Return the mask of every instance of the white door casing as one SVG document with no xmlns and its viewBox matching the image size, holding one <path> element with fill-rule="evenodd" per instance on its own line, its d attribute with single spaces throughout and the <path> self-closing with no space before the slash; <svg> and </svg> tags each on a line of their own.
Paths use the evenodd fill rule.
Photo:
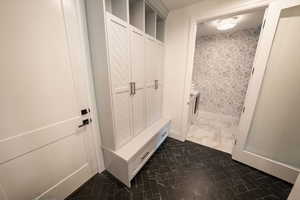
<svg viewBox="0 0 300 200">
<path fill-rule="evenodd" d="M 129 50 L 130 46 L 129 31 L 126 24 L 117 18 L 111 15 L 107 15 L 107 23 L 109 54 L 110 68 L 109 68 L 111 77 L 113 101 L 114 117 L 114 126 L 115 128 L 114 135 L 116 143 L 116 149 L 123 145 L 127 143 L 133 136 L 132 132 L 132 128 L 131 113 L 132 107 L 130 93 L 130 84 L 131 74 L 130 57 Z"/>
<path fill-rule="evenodd" d="M 295 62 L 298 58 L 295 48 L 299 46 L 299 41 L 297 35 L 299 31 L 299 14 L 295 15 L 299 10 L 300 0 L 289 0 L 287 1 L 278 1 L 271 3 L 266 16 L 265 28 L 262 32 L 254 64 L 255 72 L 250 81 L 245 102 L 246 111 L 241 118 L 239 126 L 240 132 L 238 136 L 238 140 L 233 152 L 233 159 L 240 161 L 254 167 L 292 183 L 296 180 L 299 170 L 296 166 L 291 166 L 291 162 L 294 162 L 293 155 L 295 156 L 297 151 L 290 151 L 298 140 L 296 135 L 291 135 L 295 129 L 293 122 L 298 112 L 297 105 L 287 119 L 286 111 L 291 109 L 287 107 L 293 105 L 292 99 L 298 99 L 298 91 L 294 90 L 292 93 L 290 88 L 294 86 L 295 81 L 300 80 L 295 76 L 300 73 L 296 71 L 298 66 Z M 268 96 L 273 96 L 273 100 L 265 104 L 266 100 Z M 266 140 L 262 138 L 258 140 L 256 139 L 260 137 L 257 133 L 265 135 Z M 268 151 L 272 148 L 273 156 L 268 153 L 263 153 L 263 151 Z M 293 160 L 288 161 L 286 154 Z M 263 120 L 256 121 L 264 115 Z M 281 160 L 282 156 L 286 157 L 285 161 Z M 289 16 L 284 16 L 290 11 Z M 264 120 L 263 124 L 258 122 L 261 121 Z M 281 133 L 286 132 L 284 136 Z M 296 12 L 292 13 L 295 8 Z M 277 143 L 279 138 L 280 144 Z"/>
<path fill-rule="evenodd" d="M 6 200 L 44 199 L 51 197 L 63 199 L 83 183 L 96 173 L 94 152 L 89 152 L 94 145 L 90 143 L 91 127 L 78 128 L 82 121 L 90 116 L 81 116 L 80 110 L 89 106 L 88 97 L 88 92 L 84 78 L 86 71 L 82 56 L 83 47 L 78 12 L 79 1 L 64 0 L 44 1 L 31 0 L 24 2 L 14 0 L 1 3 L 0 10 L 3 16 L 0 20 L 2 28 L 1 34 L 0 65 L 1 110 L 2 114 L 0 128 L 0 188 L 1 196 Z"/>
</svg>

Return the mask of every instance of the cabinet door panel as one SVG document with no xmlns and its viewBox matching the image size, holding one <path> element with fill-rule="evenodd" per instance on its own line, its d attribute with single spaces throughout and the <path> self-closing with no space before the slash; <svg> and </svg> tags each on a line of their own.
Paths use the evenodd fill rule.
<svg viewBox="0 0 300 200">
<path fill-rule="evenodd" d="M 162 98 L 161 93 L 162 91 L 160 87 L 157 89 L 156 89 L 153 87 L 148 87 L 147 90 L 147 125 L 150 126 L 161 118 L 161 108 Z"/>
<path fill-rule="evenodd" d="M 129 46 L 129 36 L 127 27 L 124 26 L 110 19 L 108 21 L 108 39 L 109 49 L 110 65 L 110 69 L 112 85 L 113 93 L 117 91 L 119 92 L 121 91 L 128 90 L 129 86 L 130 78 L 130 69 Z"/>
<path fill-rule="evenodd" d="M 114 121 L 114 133 L 116 149 L 120 147 L 131 139 L 132 135 L 131 126 L 131 102 L 129 82 L 130 82 L 130 72 L 129 41 L 129 35 L 127 27 L 109 18 L 108 21 L 108 41 L 109 51 L 110 65 L 111 83 L 113 99 Z"/>
<path fill-rule="evenodd" d="M 154 121 L 158 121 L 161 117 L 162 100 L 162 89 L 160 85 L 159 85 L 158 89 L 154 90 L 154 95 L 153 99 L 154 103 L 153 108 L 153 119 Z"/>
<path fill-rule="evenodd" d="M 136 91 L 135 95 L 133 97 L 132 95 L 133 117 L 132 115 L 133 121 L 133 132 L 135 136 L 137 135 L 146 128 L 146 105 L 145 88 L 144 90 L 145 84 L 145 45 L 144 36 L 141 34 L 134 31 L 131 31 L 131 67 L 132 77 L 131 81 L 135 83 Z"/>
<path fill-rule="evenodd" d="M 145 42 L 145 64 L 146 80 L 146 84 L 147 86 L 154 85 L 154 81 L 156 76 L 156 68 L 157 58 L 155 50 L 155 41 L 154 41 L 150 39 L 146 39 Z"/>
<path fill-rule="evenodd" d="M 145 80 L 145 51 L 144 36 L 139 33 L 132 31 L 131 32 L 131 66 L 132 78 L 132 82 L 134 82 L 136 83 L 136 87 L 137 89 L 142 88 L 144 88 Z"/>
<path fill-rule="evenodd" d="M 135 136 L 142 132 L 146 127 L 146 107 L 145 90 L 143 89 L 138 89 L 132 99 L 133 99 L 133 126 L 134 134 Z"/>
<path fill-rule="evenodd" d="M 164 47 L 162 45 L 158 44 L 156 44 L 156 49 L 155 53 L 156 51 L 157 62 L 155 72 L 155 80 L 158 80 L 159 84 L 162 84 L 163 80 L 163 74 L 164 58 Z"/>
<path fill-rule="evenodd" d="M 153 109 L 155 102 L 155 91 L 154 87 L 147 87 L 146 91 L 146 95 L 147 111 L 147 126 L 151 126 L 154 122 L 154 109 Z"/>
<path fill-rule="evenodd" d="M 130 106 L 131 108 L 131 98 L 126 91 L 121 93 L 116 93 L 114 96 L 114 107 L 115 135 L 115 139 L 116 147 L 118 148 L 129 141 L 130 140 L 132 136 L 131 131 L 131 125 L 130 127 L 131 121 L 131 114 L 130 116 L 131 111 Z"/>
</svg>

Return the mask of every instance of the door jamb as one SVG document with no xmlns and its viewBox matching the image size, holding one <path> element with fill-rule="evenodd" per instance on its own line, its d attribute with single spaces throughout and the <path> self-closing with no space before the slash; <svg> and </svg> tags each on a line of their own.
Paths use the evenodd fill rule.
<svg viewBox="0 0 300 200">
<path fill-rule="evenodd" d="M 103 158 L 103 153 L 101 149 L 101 145 L 100 128 L 98 124 L 98 118 L 95 97 L 92 69 L 90 58 L 90 54 L 88 38 L 87 23 L 86 17 L 85 0 L 76 0 L 76 11 L 79 19 L 78 20 L 82 47 L 83 57 L 83 63 L 86 73 L 82 77 L 87 84 L 88 102 L 91 111 L 90 115 L 93 120 L 93 124 L 92 122 L 90 128 L 91 135 L 88 136 L 89 140 L 92 144 L 91 148 L 93 152 L 87 152 L 92 153 L 94 158 L 93 162 L 96 162 L 97 166 L 97 172 L 100 173 L 105 170 Z"/>
<path fill-rule="evenodd" d="M 206 15 L 202 17 L 191 17 L 189 21 L 189 29 L 190 29 L 188 41 L 188 51 L 186 61 L 186 67 L 187 67 L 185 75 L 184 95 L 183 100 L 182 107 L 181 126 L 181 130 L 184 140 L 186 140 L 189 128 L 188 124 L 189 106 L 188 104 L 189 100 L 192 82 L 192 78 L 194 59 L 195 45 L 197 29 L 197 23 L 199 23 L 215 19 L 222 17 L 238 15 L 242 13 L 249 12 L 262 9 L 267 9 L 271 1 L 269 0 L 264 0 L 262 1 L 258 1 L 251 3 L 247 3 L 243 5 L 234 8 L 224 9 L 219 11 L 214 14 Z"/>
</svg>

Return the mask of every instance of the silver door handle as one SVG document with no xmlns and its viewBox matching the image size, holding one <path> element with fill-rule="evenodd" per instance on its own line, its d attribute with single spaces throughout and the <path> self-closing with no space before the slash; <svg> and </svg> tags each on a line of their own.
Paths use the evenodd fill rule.
<svg viewBox="0 0 300 200">
<path fill-rule="evenodd" d="M 133 82 L 128 83 L 130 84 L 130 96 L 131 96 L 135 95 L 133 93 Z"/>
<path fill-rule="evenodd" d="M 155 80 L 155 90 L 159 89 L 158 88 L 158 80 Z"/>
<path fill-rule="evenodd" d="M 137 94 L 136 93 L 136 84 L 137 83 L 133 82 L 133 95 Z"/>
</svg>

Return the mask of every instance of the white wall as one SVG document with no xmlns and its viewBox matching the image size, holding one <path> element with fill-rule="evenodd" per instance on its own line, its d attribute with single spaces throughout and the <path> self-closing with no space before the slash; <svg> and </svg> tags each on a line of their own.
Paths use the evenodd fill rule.
<svg viewBox="0 0 300 200">
<path fill-rule="evenodd" d="M 180 139 L 184 139 L 185 135 L 183 131 L 182 119 L 185 84 L 185 80 L 187 69 L 187 60 L 190 26 L 190 18 L 200 18 L 206 16 L 218 14 L 225 14 L 227 10 L 235 11 L 244 6 L 248 8 L 252 6 L 255 7 L 255 4 L 269 2 L 269 0 L 205 0 L 196 4 L 176 10 L 171 11 L 168 16 L 166 23 L 166 37 L 165 42 L 166 46 L 165 63 L 165 79 L 163 115 L 172 119 L 172 123 L 171 136 Z"/>
</svg>

